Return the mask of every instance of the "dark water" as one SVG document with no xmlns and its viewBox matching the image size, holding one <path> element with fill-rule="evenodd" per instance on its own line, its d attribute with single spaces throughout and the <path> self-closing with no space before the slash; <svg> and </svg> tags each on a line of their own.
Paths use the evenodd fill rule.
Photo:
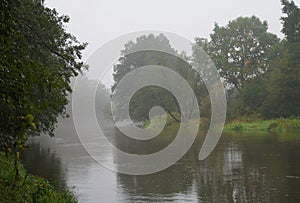
<svg viewBox="0 0 300 203">
<path fill-rule="evenodd" d="M 296 133 L 287 133 L 279 135 L 250 133 L 246 134 L 224 134 L 213 153 L 204 161 L 198 161 L 197 156 L 202 143 L 198 140 L 184 157 L 174 165 L 163 171 L 155 174 L 144 176 L 133 176 L 117 174 L 104 168 L 93 160 L 78 142 L 75 131 L 70 127 L 60 126 L 57 131 L 57 136 L 51 139 L 45 136 L 30 140 L 30 150 L 23 155 L 23 161 L 28 169 L 32 172 L 48 179 L 58 188 L 66 187 L 72 187 L 80 202 L 300 202 L 300 135 Z"/>
</svg>

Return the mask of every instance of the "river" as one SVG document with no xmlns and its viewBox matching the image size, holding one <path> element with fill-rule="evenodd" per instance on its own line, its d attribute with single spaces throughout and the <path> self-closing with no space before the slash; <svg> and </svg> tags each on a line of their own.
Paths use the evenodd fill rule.
<svg viewBox="0 0 300 203">
<path fill-rule="evenodd" d="M 32 138 L 29 142 L 29 149 L 22 154 L 23 163 L 30 172 L 44 177 L 54 184 L 56 188 L 70 187 L 78 198 L 79 202 L 300 202 L 300 133 L 273 134 L 269 133 L 224 133 L 215 149 L 206 160 L 200 162 L 197 158 L 201 143 L 197 140 L 187 154 L 172 166 L 158 173 L 142 176 L 134 176 L 115 173 L 103 167 L 91 158 L 79 142 L 73 127 L 60 125 L 56 131 L 56 137 L 52 138 L 45 136 Z M 147 145 L 142 148 L 147 151 Z M 112 129 L 111 134 L 116 133 Z"/>
</svg>

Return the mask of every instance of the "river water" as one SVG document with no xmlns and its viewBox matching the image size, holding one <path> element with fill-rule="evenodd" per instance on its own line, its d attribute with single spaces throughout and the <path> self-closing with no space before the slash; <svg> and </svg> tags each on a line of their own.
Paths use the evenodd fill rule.
<svg viewBox="0 0 300 203">
<path fill-rule="evenodd" d="M 74 129 L 71 125 L 59 125 L 56 133 L 56 137 L 52 138 L 45 136 L 37 137 L 30 140 L 29 144 L 30 148 L 22 154 L 23 163 L 30 172 L 46 178 L 58 188 L 68 187 L 72 189 L 78 198 L 79 202 L 300 202 L 300 133 L 269 134 L 265 133 L 224 133 L 212 154 L 204 161 L 196 160 L 201 146 L 201 139 L 197 140 L 185 156 L 168 169 L 154 174 L 143 176 L 132 176 L 115 173 L 103 167 L 91 158 L 79 142 Z M 109 159 L 111 158 L 106 154 L 102 154 Z M 143 146 L 143 150 L 147 150 L 147 146 Z M 117 133 L 111 129 L 111 134 Z M 154 146 L 148 146 L 150 151 Z"/>
</svg>

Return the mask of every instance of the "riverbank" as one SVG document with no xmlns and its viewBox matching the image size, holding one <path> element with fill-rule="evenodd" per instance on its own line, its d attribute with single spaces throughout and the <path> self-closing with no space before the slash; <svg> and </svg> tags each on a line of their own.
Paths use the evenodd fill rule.
<svg viewBox="0 0 300 203">
<path fill-rule="evenodd" d="M 264 120 L 250 120 L 234 121 L 229 123 L 225 125 L 224 130 L 225 131 L 256 131 L 275 132 L 279 132 L 296 131 L 300 131 L 300 118 L 278 118 L 280 119 Z"/>
<path fill-rule="evenodd" d="M 73 203 L 77 202 L 77 198 L 73 194 L 71 191 L 67 190 L 62 191 L 58 191 L 48 182 L 42 178 L 27 173 L 26 169 L 24 167 L 20 161 L 17 161 L 16 163 L 18 171 L 18 175 L 16 177 L 16 170 L 14 157 L 10 154 L 7 158 L 4 153 L 0 152 L 0 202 L 13 202 L 17 203 L 30 202 L 69 203 Z"/>
</svg>

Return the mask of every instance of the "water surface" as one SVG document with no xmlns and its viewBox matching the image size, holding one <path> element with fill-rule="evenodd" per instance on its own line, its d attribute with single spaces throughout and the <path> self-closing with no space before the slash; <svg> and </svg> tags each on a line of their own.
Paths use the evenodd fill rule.
<svg viewBox="0 0 300 203">
<path fill-rule="evenodd" d="M 300 202 L 300 138 L 299 133 L 286 133 L 281 135 L 256 133 L 224 133 L 216 148 L 210 156 L 204 161 L 197 160 L 202 138 L 198 138 L 188 153 L 174 165 L 161 172 L 144 176 L 134 176 L 118 174 L 103 167 L 93 160 L 80 144 L 75 131 L 71 125 L 58 126 L 55 139 L 44 136 L 36 138 L 30 140 L 30 149 L 23 156 L 23 160 L 26 166 L 31 172 L 46 178 L 54 184 L 57 188 L 72 187 L 80 202 Z M 130 144 L 123 142 L 120 147 L 131 148 L 142 153 L 153 151 L 153 144 L 147 145 Z M 114 158 L 108 153 L 104 153 L 103 158 L 109 160 Z M 115 136 L 116 131 L 112 130 L 106 133 Z"/>
</svg>

